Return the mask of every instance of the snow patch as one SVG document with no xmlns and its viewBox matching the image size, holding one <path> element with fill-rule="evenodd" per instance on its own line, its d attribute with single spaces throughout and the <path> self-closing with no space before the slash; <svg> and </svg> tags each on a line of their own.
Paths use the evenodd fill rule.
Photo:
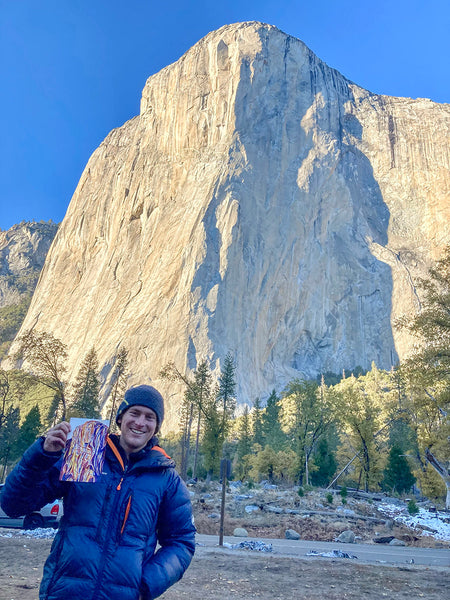
<svg viewBox="0 0 450 600">
<path fill-rule="evenodd" d="M 431 536 L 446 541 L 450 541 L 450 514 L 445 512 L 439 511 L 431 513 L 427 509 L 419 508 L 419 513 L 415 515 L 410 515 L 406 507 L 402 507 L 394 504 L 386 503 L 381 503 L 378 507 L 379 511 L 388 516 L 396 522 L 404 524 L 409 527 L 417 530 L 421 530 L 421 534 Z"/>
<path fill-rule="evenodd" d="M 0 537 L 7 538 L 12 538 L 21 537 L 41 539 L 52 539 L 56 534 L 57 530 L 53 528 L 37 528 L 33 530 L 7 530 L 3 533 L 4 532 L 0 533 Z"/>
</svg>

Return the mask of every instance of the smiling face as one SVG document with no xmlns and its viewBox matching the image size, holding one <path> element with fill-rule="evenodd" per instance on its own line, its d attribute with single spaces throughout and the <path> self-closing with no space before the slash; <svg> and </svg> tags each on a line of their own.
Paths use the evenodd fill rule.
<svg viewBox="0 0 450 600">
<path fill-rule="evenodd" d="M 139 405 L 133 405 L 123 413 L 119 419 L 120 431 L 120 444 L 128 456 L 131 453 L 137 452 L 146 446 L 155 433 L 157 426 L 157 420 L 156 413 L 151 409 L 147 407 Z"/>
</svg>

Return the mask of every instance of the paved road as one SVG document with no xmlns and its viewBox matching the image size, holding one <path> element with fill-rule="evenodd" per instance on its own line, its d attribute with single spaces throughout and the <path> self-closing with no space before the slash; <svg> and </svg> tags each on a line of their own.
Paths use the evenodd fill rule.
<svg viewBox="0 0 450 600">
<path fill-rule="evenodd" d="M 239 538 L 225 535 L 224 542 L 234 544 L 244 540 L 262 541 L 273 546 L 273 554 L 280 556 L 293 556 L 306 559 L 323 560 L 319 557 L 307 557 L 306 553 L 311 550 L 319 552 L 329 552 L 333 550 L 340 550 L 356 556 L 360 562 L 396 565 L 414 562 L 413 564 L 431 566 L 450 567 L 450 549 L 439 549 L 408 547 L 400 547 L 378 544 L 347 544 L 328 542 L 317 542 L 301 540 L 295 541 L 282 539 L 246 538 Z M 218 536 L 197 534 L 196 539 L 198 544 L 208 547 L 218 547 Z M 345 558 L 336 560 L 350 560 Z"/>
</svg>

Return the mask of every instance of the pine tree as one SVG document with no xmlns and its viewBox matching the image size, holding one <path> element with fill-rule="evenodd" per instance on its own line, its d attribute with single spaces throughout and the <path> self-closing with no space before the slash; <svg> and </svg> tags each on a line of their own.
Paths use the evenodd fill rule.
<svg viewBox="0 0 450 600">
<path fill-rule="evenodd" d="M 187 472 L 190 453 L 192 424 L 194 416 L 194 405 L 189 388 L 185 391 L 183 403 L 180 408 L 180 425 L 182 433 L 181 442 L 181 452 L 180 475 L 185 481 L 187 477 Z"/>
<path fill-rule="evenodd" d="M 330 482 L 337 469 L 337 461 L 335 457 L 335 453 L 330 450 L 329 442 L 326 438 L 322 438 L 318 444 L 316 452 L 314 455 L 314 462 L 316 469 L 311 474 L 311 481 L 312 485 L 325 487 Z"/>
<path fill-rule="evenodd" d="M 203 409 L 205 422 L 202 440 L 202 450 L 204 457 L 204 461 L 205 467 L 208 473 L 208 480 L 214 475 L 219 475 L 220 465 L 220 460 L 222 456 L 223 440 L 223 429 L 222 416 L 218 408 L 217 400 L 219 397 L 218 390 L 214 390 Z"/>
<path fill-rule="evenodd" d="M 250 414 L 248 406 L 245 404 L 243 413 L 239 420 L 237 436 L 238 439 L 235 459 L 236 465 L 235 471 L 240 479 L 245 479 L 248 473 L 249 466 L 246 462 L 244 457 L 248 456 L 251 452 L 252 446 L 252 435 Z"/>
<path fill-rule="evenodd" d="M 262 423 L 262 411 L 260 399 L 258 397 L 254 400 L 252 413 L 253 421 L 253 444 L 256 444 L 263 448 L 264 444 L 264 439 Z"/>
<path fill-rule="evenodd" d="M 399 493 L 408 492 L 416 481 L 416 479 L 412 473 L 408 462 L 400 446 L 394 445 L 390 451 L 387 465 L 384 472 L 384 479 L 383 483 L 385 488 Z"/>
<path fill-rule="evenodd" d="M 197 417 L 196 438 L 194 456 L 194 460 L 192 472 L 192 477 L 196 479 L 197 472 L 201 426 L 205 416 L 204 411 L 205 407 L 210 403 L 212 390 L 211 389 L 212 380 L 210 369 L 205 359 L 199 365 L 194 374 L 194 382 L 193 387 L 190 391 L 191 395 L 191 400 L 195 409 L 196 419 Z"/>
<path fill-rule="evenodd" d="M 93 347 L 86 356 L 82 363 L 74 385 L 74 401 L 70 409 L 72 416 L 87 418 L 100 418 L 100 408 L 99 404 L 100 400 L 99 394 L 100 388 L 98 360 L 96 352 Z"/>
<path fill-rule="evenodd" d="M 15 446 L 14 453 L 16 457 L 21 456 L 30 445 L 34 443 L 41 432 L 42 426 L 40 415 L 40 411 L 38 405 L 35 405 L 28 413 L 24 420 L 22 425 L 20 428 L 17 442 Z"/>
<path fill-rule="evenodd" d="M 229 426 L 236 407 L 235 390 L 236 386 L 235 375 L 235 365 L 231 353 L 227 353 L 219 380 L 219 392 L 218 396 L 222 403 L 222 440 L 224 441 L 228 432 Z"/>
<path fill-rule="evenodd" d="M 280 414 L 281 408 L 278 402 L 278 398 L 275 390 L 273 390 L 267 401 L 266 407 L 262 414 L 262 430 L 265 444 L 271 446 L 276 451 L 282 450 L 286 442 L 286 436 L 282 430 L 280 420 Z"/>
</svg>

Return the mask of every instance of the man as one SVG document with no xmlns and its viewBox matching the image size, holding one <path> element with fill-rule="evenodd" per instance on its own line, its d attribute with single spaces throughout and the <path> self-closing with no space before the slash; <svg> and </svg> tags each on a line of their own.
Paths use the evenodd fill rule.
<svg viewBox="0 0 450 600">
<path fill-rule="evenodd" d="M 59 481 L 63 449 L 70 431 L 69 423 L 63 422 L 50 429 L 46 435 L 30 447 L 7 479 L 1 501 L 2 509 L 11 516 L 26 514 L 59 497 L 64 497 L 64 514 L 45 566 L 40 591 L 40 600 L 152 600 L 181 578 L 192 558 L 195 547 L 195 537 L 189 493 L 174 467 L 174 463 L 157 444 L 156 434 L 164 418 L 164 402 L 159 392 L 151 386 L 142 385 L 128 389 L 117 412 L 116 421 L 120 428 L 120 436 L 108 435 L 104 467 L 100 479 L 95 484 Z M 160 548 L 155 552 L 158 541 Z"/>
</svg>

